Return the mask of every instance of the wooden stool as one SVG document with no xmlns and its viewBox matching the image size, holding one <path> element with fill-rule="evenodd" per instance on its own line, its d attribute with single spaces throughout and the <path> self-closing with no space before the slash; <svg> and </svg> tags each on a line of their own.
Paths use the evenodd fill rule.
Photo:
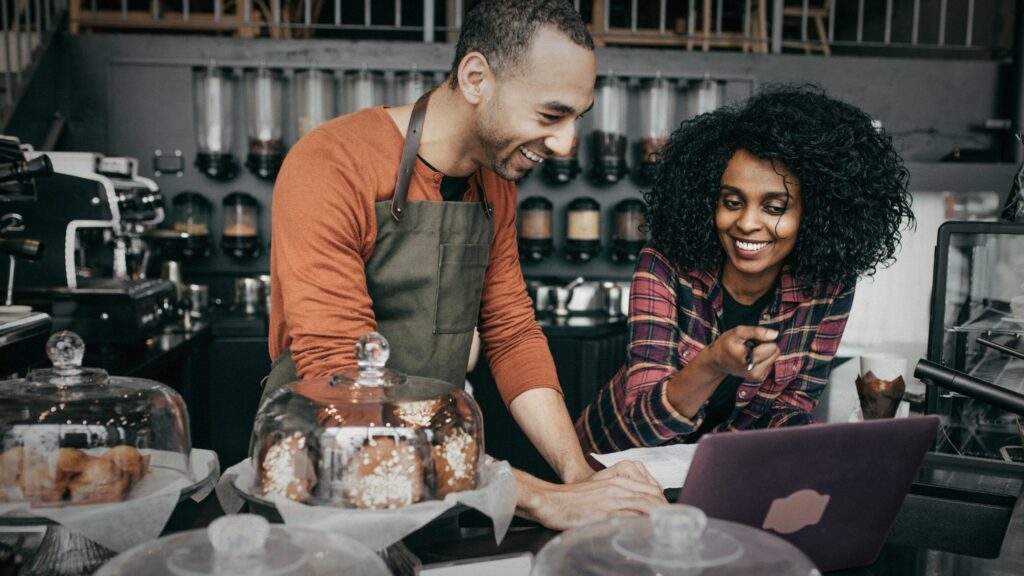
<svg viewBox="0 0 1024 576">
<path fill-rule="evenodd" d="M 831 55 L 825 23 L 825 19 L 829 17 L 831 0 L 822 0 L 821 5 L 808 5 L 807 14 L 808 20 L 813 21 L 818 37 L 818 42 L 811 42 L 809 36 L 807 41 L 801 40 L 783 40 L 782 46 L 786 47 L 802 49 L 808 54 L 814 51 L 821 51 L 826 57 Z M 801 19 L 804 13 L 802 3 L 798 6 L 783 6 L 783 19 Z"/>
</svg>

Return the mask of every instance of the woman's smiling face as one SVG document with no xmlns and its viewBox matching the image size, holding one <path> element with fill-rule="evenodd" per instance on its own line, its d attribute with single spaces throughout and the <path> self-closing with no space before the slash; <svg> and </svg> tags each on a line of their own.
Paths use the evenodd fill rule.
<svg viewBox="0 0 1024 576">
<path fill-rule="evenodd" d="M 794 175 L 789 173 L 785 166 L 755 157 L 741 148 L 731 158 L 722 176 L 718 206 L 715 215 L 715 225 L 726 256 L 724 274 L 725 279 L 732 279 L 752 288 L 773 283 L 784 263 L 795 247 L 802 212 L 800 183 Z M 746 291 L 740 286 L 730 286 L 731 290 Z"/>
</svg>

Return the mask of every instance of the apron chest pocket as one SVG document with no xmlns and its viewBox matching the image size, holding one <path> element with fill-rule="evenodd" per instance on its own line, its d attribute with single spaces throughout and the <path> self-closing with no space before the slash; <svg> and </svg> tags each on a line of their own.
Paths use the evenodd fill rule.
<svg viewBox="0 0 1024 576">
<path fill-rule="evenodd" d="M 488 262 L 489 244 L 440 244 L 438 276 L 434 315 L 434 334 L 458 334 L 471 331 L 477 324 L 484 278 Z"/>
</svg>

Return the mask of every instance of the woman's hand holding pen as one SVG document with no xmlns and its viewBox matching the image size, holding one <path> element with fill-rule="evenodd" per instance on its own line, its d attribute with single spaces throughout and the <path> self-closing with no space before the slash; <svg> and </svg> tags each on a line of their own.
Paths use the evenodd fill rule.
<svg viewBox="0 0 1024 576">
<path fill-rule="evenodd" d="M 774 340 L 778 337 L 778 332 L 767 328 L 752 326 L 738 326 L 721 335 L 711 346 L 716 366 L 724 375 L 735 375 L 749 381 L 762 381 L 768 376 L 780 351 Z"/>
</svg>

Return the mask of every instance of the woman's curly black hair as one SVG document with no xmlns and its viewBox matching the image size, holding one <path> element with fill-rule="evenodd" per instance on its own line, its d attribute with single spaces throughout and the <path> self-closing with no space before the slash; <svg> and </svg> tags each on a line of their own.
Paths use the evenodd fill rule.
<svg viewBox="0 0 1024 576">
<path fill-rule="evenodd" d="M 799 180 L 803 210 L 796 244 L 788 259 L 795 277 L 808 290 L 823 283 L 854 284 L 859 276 L 872 276 L 878 266 L 891 263 L 899 247 L 904 221 L 908 229 L 915 225 L 908 187 L 909 174 L 886 132 L 872 126 L 871 118 L 858 108 L 827 96 L 821 88 L 811 85 L 778 85 L 767 87 L 739 106 L 725 107 L 682 123 L 660 154 L 660 163 L 651 189 L 643 194 L 648 207 L 646 218 L 654 244 L 680 268 L 716 272 L 725 256 L 715 226 L 715 214 L 719 201 L 721 178 L 732 155 L 740 148 L 761 159 L 773 161 L 779 173 L 791 172 Z"/>
</svg>

